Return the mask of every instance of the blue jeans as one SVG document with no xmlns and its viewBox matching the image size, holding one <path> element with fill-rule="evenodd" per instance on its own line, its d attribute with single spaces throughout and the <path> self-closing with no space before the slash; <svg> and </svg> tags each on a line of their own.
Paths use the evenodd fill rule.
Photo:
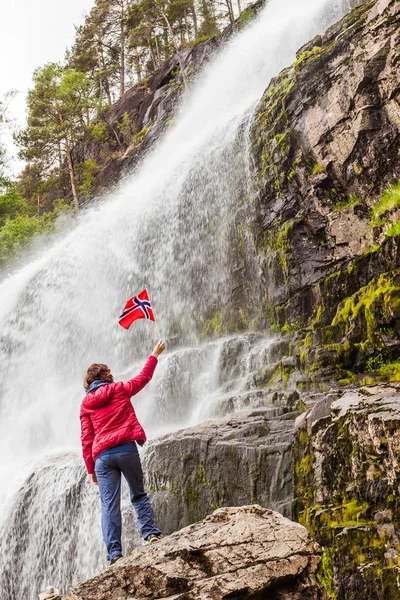
<svg viewBox="0 0 400 600">
<path fill-rule="evenodd" d="M 121 473 L 123 474 L 130 488 L 130 497 L 137 516 L 138 526 L 143 539 L 152 534 L 160 535 L 160 531 L 154 523 L 151 505 L 143 486 L 143 474 L 139 455 L 137 449 L 134 451 L 109 454 L 97 457 L 95 464 L 95 470 L 98 481 L 102 510 L 102 526 L 103 538 L 107 548 L 109 561 L 118 556 L 122 556 L 121 535 L 121 512 L 120 507 Z"/>
</svg>

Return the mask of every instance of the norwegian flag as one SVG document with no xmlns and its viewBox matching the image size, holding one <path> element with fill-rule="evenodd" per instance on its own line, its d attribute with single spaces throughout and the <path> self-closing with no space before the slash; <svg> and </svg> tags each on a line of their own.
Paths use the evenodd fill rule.
<svg viewBox="0 0 400 600">
<path fill-rule="evenodd" d="M 128 300 L 119 319 L 119 324 L 126 329 L 129 329 L 133 322 L 139 319 L 147 319 L 155 322 L 152 306 L 148 294 L 147 289 L 144 289 L 141 293 Z"/>
</svg>

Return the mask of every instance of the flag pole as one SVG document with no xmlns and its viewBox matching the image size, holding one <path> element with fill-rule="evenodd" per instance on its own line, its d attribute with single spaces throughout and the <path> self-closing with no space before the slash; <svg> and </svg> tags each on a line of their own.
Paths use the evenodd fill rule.
<svg viewBox="0 0 400 600">
<path fill-rule="evenodd" d="M 155 321 L 154 321 L 156 329 L 156 332 L 160 341 L 162 338 L 160 330 L 158 324 L 157 320 L 156 320 L 153 307 L 152 306 L 152 310 Z M 149 292 L 147 284 L 145 284 L 144 287 L 145 288 L 147 292 Z M 150 297 L 150 294 L 149 295 Z"/>
</svg>

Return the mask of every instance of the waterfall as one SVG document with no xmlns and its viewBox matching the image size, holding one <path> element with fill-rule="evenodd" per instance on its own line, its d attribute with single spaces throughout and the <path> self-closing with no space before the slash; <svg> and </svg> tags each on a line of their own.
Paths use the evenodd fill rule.
<svg viewBox="0 0 400 600">
<path fill-rule="evenodd" d="M 193 423 L 209 416 L 228 389 L 243 389 L 252 365 L 233 376 L 233 385 L 221 385 L 221 357 L 226 340 L 198 346 L 193 342 L 206 320 L 222 309 L 236 310 L 234 299 L 236 256 L 231 234 L 239 210 L 246 210 L 246 190 L 250 190 L 251 156 L 248 133 L 254 108 L 273 75 L 293 62 L 297 48 L 340 18 L 349 7 L 347 0 L 270 0 L 258 18 L 226 45 L 192 84 L 173 125 L 125 183 L 110 197 L 82 213 L 72 231 L 57 235 L 48 246 L 1 282 L 0 395 L 0 554 L 2 566 L 0 600 L 34 599 L 40 587 L 51 583 L 66 586 L 92 574 L 105 564 L 100 532 L 97 491 L 88 485 L 79 456 L 79 407 L 83 392 L 81 383 L 86 367 L 93 362 L 106 362 L 117 376 L 130 377 L 153 347 L 156 337 L 151 323 L 141 322 L 127 332 L 117 325 L 118 314 L 127 298 L 148 284 L 161 330 L 166 339 L 177 336 L 187 344 L 163 357 L 153 383 L 137 401 L 138 413 L 151 435 Z"/>
</svg>

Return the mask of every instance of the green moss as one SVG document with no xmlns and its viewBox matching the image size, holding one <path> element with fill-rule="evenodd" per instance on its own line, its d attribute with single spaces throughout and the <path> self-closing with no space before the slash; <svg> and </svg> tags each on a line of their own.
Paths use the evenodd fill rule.
<svg viewBox="0 0 400 600">
<path fill-rule="evenodd" d="M 394 237 L 400 235 L 400 221 L 397 221 L 396 223 L 392 225 L 386 230 L 385 235 L 387 237 Z"/>
<path fill-rule="evenodd" d="M 326 169 L 325 165 L 321 164 L 315 164 L 312 170 L 312 175 L 314 176 L 321 172 L 324 172 Z"/>
<path fill-rule="evenodd" d="M 367 256 L 371 254 L 374 254 L 380 251 L 381 247 L 380 245 L 374 245 L 371 247 L 366 248 L 363 252 L 363 256 Z"/>
<path fill-rule="evenodd" d="M 328 594 L 331 598 L 336 599 L 336 596 L 334 592 L 333 585 L 334 574 L 333 571 L 333 564 L 332 549 L 326 546 L 323 551 L 320 564 L 317 573 L 317 577 L 320 582 L 324 587 Z"/>
<path fill-rule="evenodd" d="M 223 329 L 223 316 L 221 310 L 217 310 L 212 318 L 207 320 L 204 325 L 203 329 L 200 335 L 200 339 L 204 339 L 212 337 L 215 338 L 221 336 Z"/>
<path fill-rule="evenodd" d="M 373 218 L 376 219 L 380 217 L 390 211 L 392 211 L 400 207 L 400 181 L 387 188 L 378 203 L 374 206 L 372 210 Z"/>
<path fill-rule="evenodd" d="M 258 139 L 256 143 L 261 149 L 260 153 L 261 165 L 260 173 L 262 178 L 268 180 L 277 197 L 279 197 L 282 188 L 289 178 L 290 169 L 287 164 L 291 149 L 291 131 L 289 127 L 289 121 L 285 106 L 286 98 L 294 84 L 292 69 L 286 69 L 283 74 L 273 81 L 261 103 L 257 121 L 258 125 Z"/>
<path fill-rule="evenodd" d="M 294 64 L 294 68 L 304 67 L 302 66 L 309 64 L 320 57 L 325 49 L 319 46 L 314 46 L 311 50 L 307 50 L 297 56 L 297 60 Z"/>
<path fill-rule="evenodd" d="M 150 128 L 151 127 L 146 127 L 144 128 L 134 136 L 134 140 L 138 142 L 141 141 L 148 132 Z"/>
<path fill-rule="evenodd" d="M 385 380 L 393 382 L 400 381 L 400 360 L 395 362 L 389 363 L 384 365 L 379 368 L 378 372 Z"/>
<path fill-rule="evenodd" d="M 260 437 L 263 437 L 268 435 L 270 431 L 269 426 L 263 423 L 259 425 L 259 431 Z"/>
<path fill-rule="evenodd" d="M 378 278 L 372 280 L 368 285 L 363 287 L 352 296 L 348 298 L 338 306 L 336 314 L 331 324 L 332 326 L 343 324 L 344 332 L 346 334 L 358 327 L 359 335 L 363 341 L 359 343 L 360 350 L 365 352 L 371 347 L 375 349 L 383 347 L 382 338 L 378 330 L 378 319 L 381 323 L 385 320 L 389 322 L 400 315 L 400 286 L 398 282 L 400 271 L 396 270 L 391 273 L 384 273 Z"/>
<path fill-rule="evenodd" d="M 300 399 L 296 401 L 293 408 L 294 408 L 294 411 L 301 412 L 301 413 L 306 412 L 307 412 L 308 409 L 305 403 Z"/>
<path fill-rule="evenodd" d="M 289 278 L 288 255 L 290 253 L 291 247 L 289 240 L 289 235 L 296 222 L 295 220 L 289 220 L 281 224 L 281 221 L 275 220 L 269 229 L 264 232 L 262 237 L 259 242 L 259 246 L 265 254 L 272 257 L 276 257 L 280 266 L 284 280 L 287 284 Z M 290 325 L 285 323 L 281 328 L 284 333 L 287 333 L 291 330 Z"/>
<path fill-rule="evenodd" d="M 354 206 L 360 204 L 361 200 L 356 196 L 352 194 L 350 194 L 348 198 L 342 201 L 338 201 L 334 206 L 334 211 L 339 211 L 344 210 L 352 206 Z"/>
</svg>

